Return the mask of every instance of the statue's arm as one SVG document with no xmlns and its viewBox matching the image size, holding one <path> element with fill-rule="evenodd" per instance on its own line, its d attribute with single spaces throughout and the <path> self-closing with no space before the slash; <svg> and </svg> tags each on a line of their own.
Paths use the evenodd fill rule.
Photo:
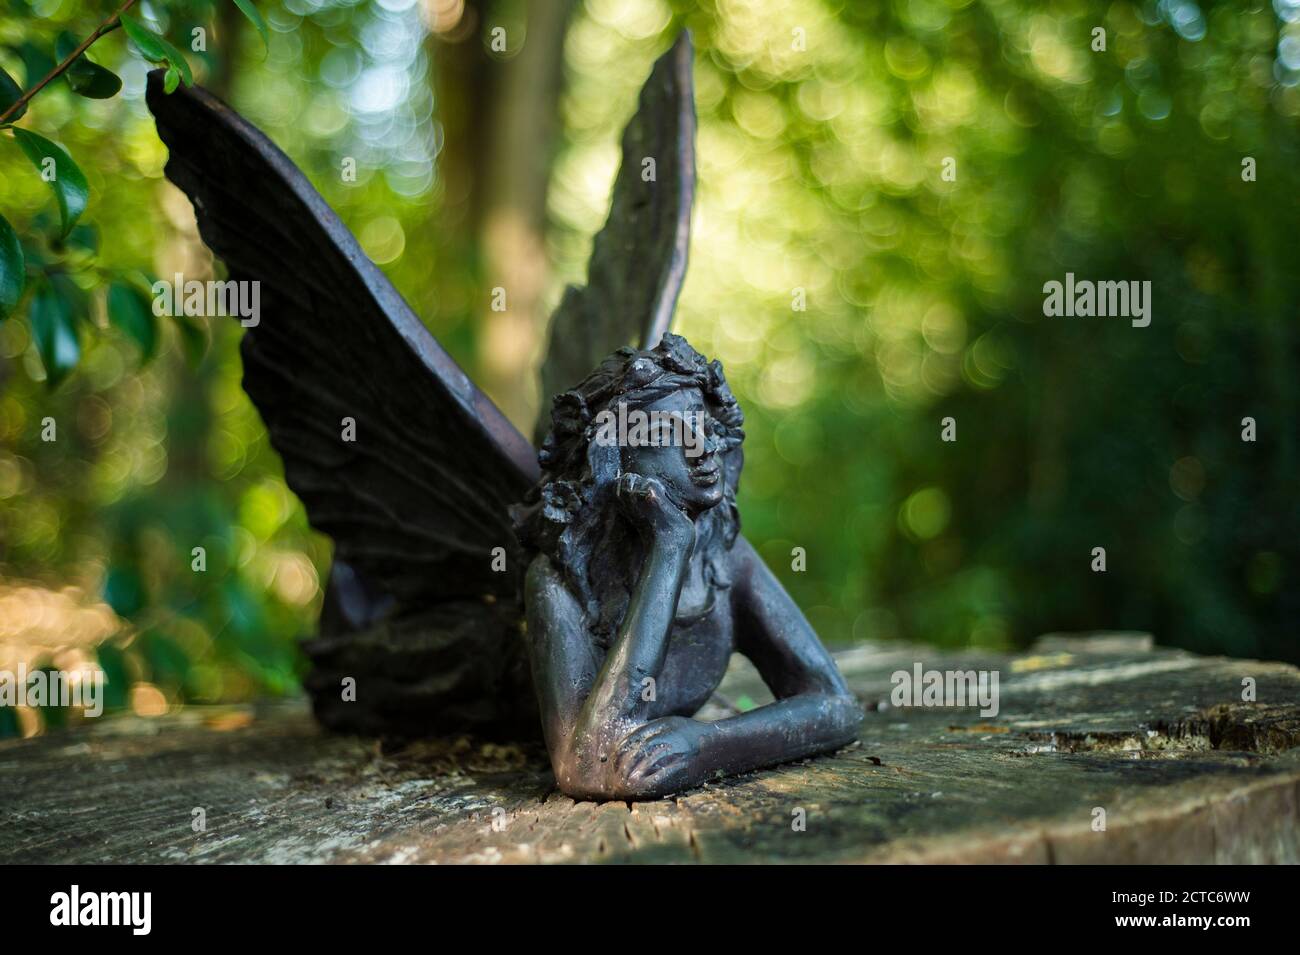
<svg viewBox="0 0 1300 955">
<path fill-rule="evenodd" d="M 533 560 L 525 577 L 525 597 L 528 645 L 535 692 L 538 699 L 544 736 L 558 783 L 568 793 L 568 780 L 575 771 L 575 733 L 581 710 L 599 669 L 595 649 L 585 634 L 581 609 L 547 556 L 538 554 Z"/>
<path fill-rule="evenodd" d="M 731 718 L 708 722 L 677 716 L 613 721 L 618 728 L 606 750 L 607 763 L 585 765 L 602 782 L 598 798 L 652 798 L 700 785 L 716 776 L 748 771 L 836 749 L 854 740 L 862 719 L 861 707 L 848 689 L 832 659 L 795 604 L 747 542 L 741 539 L 732 550 L 733 570 L 732 604 L 737 634 L 737 648 L 753 661 L 777 699 L 768 705 Z M 592 721 L 585 732 L 599 739 L 600 720 Z M 584 708 L 579 724 L 596 711 Z M 620 671 L 606 666 L 602 679 Z"/>
<path fill-rule="evenodd" d="M 732 549 L 734 580 L 732 592 L 738 650 L 752 661 L 777 700 L 743 714 L 714 722 L 702 748 L 704 756 L 718 768 L 730 774 L 837 749 L 855 739 L 862 717 L 861 707 L 848 688 L 831 657 L 795 603 L 743 536 Z"/>
<path fill-rule="evenodd" d="M 547 556 L 535 557 L 526 578 L 526 598 L 532 666 L 548 750 L 560 790 L 576 798 L 614 799 L 637 794 L 647 767 L 635 761 L 622 741 L 646 722 L 643 688 L 646 677 L 658 680 L 667 651 L 668 637 L 689 558 L 691 541 L 664 534 L 652 541 L 620 629 L 603 661 L 599 660 L 585 627 L 582 611 Z"/>
</svg>

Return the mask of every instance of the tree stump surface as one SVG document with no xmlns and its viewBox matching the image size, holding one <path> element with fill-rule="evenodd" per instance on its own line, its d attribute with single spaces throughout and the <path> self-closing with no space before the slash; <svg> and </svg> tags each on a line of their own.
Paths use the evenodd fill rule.
<svg viewBox="0 0 1300 955">
<path fill-rule="evenodd" d="M 323 733 L 302 701 L 243 707 L 190 707 L 156 719 L 114 716 L 44 737 L 0 743 L 0 863 L 128 863 L 858 862 L 1222 863 L 1300 862 L 1300 671 L 1290 665 L 1206 657 L 1151 646 L 1147 636 L 1045 636 L 1027 654 L 951 653 L 893 644 L 865 645 L 837 654 L 842 671 L 868 710 L 858 743 L 834 755 L 732 778 L 672 798 L 648 803 L 577 803 L 557 793 L 542 749 L 453 738 L 396 745 Z M 1000 678 L 1000 711 L 984 718 L 975 707 L 893 707 L 891 675 L 919 662 L 928 670 L 997 670 Z M 720 690 L 728 700 L 766 700 L 754 670 L 738 663 Z M 1242 702 L 1244 678 L 1254 680 L 1256 702 Z M 203 809 L 205 829 L 195 832 L 196 809 Z"/>
</svg>

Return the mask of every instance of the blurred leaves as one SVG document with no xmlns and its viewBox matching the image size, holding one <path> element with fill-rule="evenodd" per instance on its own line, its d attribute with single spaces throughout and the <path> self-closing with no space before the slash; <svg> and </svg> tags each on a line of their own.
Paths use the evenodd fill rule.
<svg viewBox="0 0 1300 955">
<path fill-rule="evenodd" d="M 157 323 L 152 311 L 151 304 L 138 289 L 120 280 L 109 287 L 106 299 L 107 312 L 110 323 L 126 334 L 139 347 L 142 364 L 151 360 L 156 352 L 157 344 Z"/>
<path fill-rule="evenodd" d="M 0 320 L 6 318 L 16 307 L 21 297 L 25 283 L 25 261 L 20 242 L 7 220 L 0 216 Z"/>
<path fill-rule="evenodd" d="M 0 68 L 0 114 L 6 112 L 15 102 L 21 98 L 23 91 L 8 73 Z M 9 116 L 6 122 L 14 122 L 21 118 L 27 112 L 27 105 L 25 104 L 13 114 Z"/>
<path fill-rule="evenodd" d="M 43 181 L 47 182 L 54 193 L 60 214 L 61 234 L 66 237 L 86 208 L 89 197 L 89 188 L 84 174 L 63 148 L 40 135 L 26 129 L 14 127 L 13 133 L 18 143 L 40 175 Z"/>
<path fill-rule="evenodd" d="M 40 40 L 26 39 L 17 46 L 17 52 L 23 62 L 25 75 L 28 85 L 32 85 L 55 69 L 56 63 L 48 51 L 46 44 L 47 38 L 43 35 Z"/>
<path fill-rule="evenodd" d="M 83 53 L 72 63 L 64 74 L 72 90 L 80 95 L 94 99 L 105 99 L 113 97 L 120 91 L 122 84 L 121 80 L 116 74 L 93 62 Z M 79 41 L 71 34 L 65 31 L 61 33 L 56 44 L 56 55 L 60 63 L 77 48 Z"/>
<path fill-rule="evenodd" d="M 121 14 L 120 19 L 124 30 L 144 57 L 151 62 L 167 67 L 169 79 L 173 73 L 188 86 L 193 85 L 193 74 L 184 54 L 160 34 L 155 32 L 129 14 Z M 175 90 L 176 82 L 169 82 L 169 91 Z"/>
<path fill-rule="evenodd" d="M 103 598 L 118 616 L 130 621 L 146 607 L 147 601 L 143 583 L 139 573 L 131 563 L 120 563 L 110 567 L 105 577 L 103 588 Z"/>
<path fill-rule="evenodd" d="M 69 283 L 61 279 L 42 280 L 33 294 L 30 309 L 30 321 L 32 333 L 50 388 L 56 388 L 76 365 L 80 357 L 80 345 L 76 319 L 76 294 Z"/>
<path fill-rule="evenodd" d="M 254 26 L 262 41 L 265 51 L 269 51 L 269 35 L 267 26 L 265 21 L 252 0 L 234 0 L 235 4 Z"/>
<path fill-rule="evenodd" d="M 112 642 L 105 642 L 96 647 L 96 663 L 104 674 L 104 706 L 106 711 L 119 711 L 127 706 L 129 689 L 133 681 L 131 669 L 124 651 Z"/>
<path fill-rule="evenodd" d="M 202 362 L 208 350 L 210 339 L 206 325 L 199 320 L 186 316 L 176 316 L 175 323 L 180 335 L 182 346 L 186 361 L 191 369 L 197 369 Z"/>
<path fill-rule="evenodd" d="M 136 52 L 172 71 L 171 83 L 191 82 L 190 62 L 210 83 L 232 49 L 249 47 L 249 64 L 260 64 L 254 44 L 213 43 L 191 60 L 157 34 L 188 36 L 201 25 L 210 30 L 215 7 L 206 0 L 174 0 L 90 48 L 96 62 L 80 57 L 64 82 L 50 83 L 32 102 L 17 149 L 0 148 L 0 175 L 5 205 L 0 232 L 0 308 L 23 310 L 0 323 L 0 598 L 0 656 L 55 645 L 57 653 L 28 659 L 29 668 L 51 659 L 86 658 L 106 671 L 107 708 L 154 712 L 168 700 L 223 700 L 294 691 L 302 664 L 295 645 L 320 599 L 317 566 L 328 563 L 329 545 L 312 532 L 282 480 L 280 463 L 267 444 L 256 412 L 238 387 L 238 324 L 183 316 L 161 320 L 153 313 L 149 272 L 212 275 L 212 265 L 188 222 L 170 204 L 160 171 L 167 154 L 139 100 L 143 75 Z M 0 46 L 0 63 L 29 86 L 54 69 L 53 48 L 65 58 L 93 28 L 95 14 L 66 3 L 45 18 L 14 19 Z M 18 714 L 0 709 L 0 737 L 56 724 L 65 714 Z M 125 81 L 117 97 L 93 103 L 84 93 L 108 93 L 112 75 Z M 231 41 L 244 18 L 233 6 L 231 24 L 222 24 L 221 41 Z M 85 175 L 77 179 L 70 155 L 77 155 Z"/>
</svg>

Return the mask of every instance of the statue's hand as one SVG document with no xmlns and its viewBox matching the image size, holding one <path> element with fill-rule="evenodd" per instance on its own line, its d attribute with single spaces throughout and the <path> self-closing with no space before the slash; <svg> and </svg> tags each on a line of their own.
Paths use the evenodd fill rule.
<svg viewBox="0 0 1300 955">
<path fill-rule="evenodd" d="M 686 513 L 670 499 L 664 486 L 658 479 L 631 472 L 624 472 L 618 479 L 616 490 L 617 499 L 624 512 L 638 529 L 649 538 L 683 545 L 688 549 L 694 544 L 695 525 Z"/>
<path fill-rule="evenodd" d="M 710 724 L 683 717 L 671 716 L 654 720 L 630 732 L 618 742 L 614 759 L 614 767 L 627 791 L 636 795 L 657 795 L 693 785 L 701 779 L 699 763 L 701 744 L 711 731 Z"/>
</svg>

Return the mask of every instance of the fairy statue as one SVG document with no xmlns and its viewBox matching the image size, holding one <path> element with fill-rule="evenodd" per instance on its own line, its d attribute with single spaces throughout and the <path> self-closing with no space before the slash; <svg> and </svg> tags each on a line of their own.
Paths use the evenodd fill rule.
<svg viewBox="0 0 1300 955">
<path fill-rule="evenodd" d="M 541 382 L 553 399 L 539 453 L 454 363 L 296 166 L 257 129 L 205 90 L 163 91 L 161 72 L 151 75 L 146 99 L 170 153 L 165 175 L 191 198 L 203 239 L 237 281 L 260 281 L 262 319 L 242 337 L 243 380 L 313 526 L 334 541 L 334 555 L 306 681 L 319 722 L 337 731 L 400 736 L 463 732 L 544 736 L 559 790 L 577 799 L 650 799 L 691 788 L 707 781 L 834 750 L 855 739 L 862 710 L 802 613 L 740 532 L 735 496 L 742 463 L 743 416 L 721 369 L 668 329 L 685 271 L 695 173 L 691 43 L 685 33 L 655 64 L 625 134 L 609 219 L 595 239 L 586 288 L 568 288 L 553 318 Z M 774 702 L 712 721 L 694 718 L 715 692 L 734 651 L 751 659 L 773 694 Z M 644 157 L 657 159 L 657 175 L 641 177 Z M 609 427 L 636 418 L 639 428 Z"/>
</svg>

